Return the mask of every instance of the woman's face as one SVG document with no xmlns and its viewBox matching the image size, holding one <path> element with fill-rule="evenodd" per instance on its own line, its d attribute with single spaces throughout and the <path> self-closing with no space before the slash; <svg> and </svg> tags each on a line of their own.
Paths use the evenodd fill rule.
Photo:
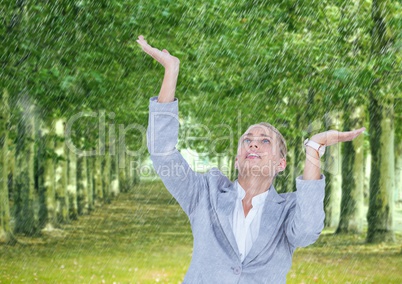
<svg viewBox="0 0 402 284">
<path fill-rule="evenodd" d="M 281 158 L 278 137 L 276 133 L 270 129 L 262 125 L 252 125 L 240 138 L 236 160 L 236 165 L 239 171 L 239 175 L 245 176 L 250 175 L 273 177 L 279 172 L 284 170 L 286 166 L 286 162 L 284 158 Z"/>
</svg>

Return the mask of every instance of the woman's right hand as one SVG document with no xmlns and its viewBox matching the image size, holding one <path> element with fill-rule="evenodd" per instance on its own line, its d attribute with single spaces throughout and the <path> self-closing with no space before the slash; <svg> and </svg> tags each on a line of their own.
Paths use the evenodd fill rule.
<svg viewBox="0 0 402 284">
<path fill-rule="evenodd" d="M 180 60 L 176 57 L 171 55 L 166 49 L 160 50 L 149 45 L 142 35 L 141 34 L 138 38 L 137 43 L 140 45 L 144 52 L 148 54 L 156 60 L 168 71 L 177 71 L 179 70 Z"/>
</svg>

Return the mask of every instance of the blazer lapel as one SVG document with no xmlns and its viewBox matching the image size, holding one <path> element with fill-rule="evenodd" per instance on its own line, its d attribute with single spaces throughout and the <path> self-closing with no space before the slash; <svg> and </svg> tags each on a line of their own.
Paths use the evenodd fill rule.
<svg viewBox="0 0 402 284">
<path fill-rule="evenodd" d="M 283 211 L 284 207 L 284 199 L 278 194 L 273 186 L 271 186 L 266 200 L 264 205 L 262 214 L 261 219 L 260 228 L 258 236 L 251 249 L 242 263 L 246 264 L 253 260 L 254 258 L 258 256 L 269 243 L 273 241 L 277 231 L 277 226 Z"/>
<path fill-rule="evenodd" d="M 233 213 L 237 196 L 237 192 L 232 183 L 229 187 L 219 189 L 218 193 L 217 202 L 217 210 L 216 210 L 219 221 L 224 234 L 234 253 L 239 257 L 239 253 L 237 244 L 234 235 L 231 223 L 232 223 Z"/>
</svg>

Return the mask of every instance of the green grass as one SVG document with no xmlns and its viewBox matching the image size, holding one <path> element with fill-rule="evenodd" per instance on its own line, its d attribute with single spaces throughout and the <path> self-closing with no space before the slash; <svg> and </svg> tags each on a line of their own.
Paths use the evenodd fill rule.
<svg viewBox="0 0 402 284">
<path fill-rule="evenodd" d="M 0 283 L 181 283 L 191 258 L 192 238 L 188 220 L 180 208 L 163 187 L 160 182 L 141 184 L 130 193 L 121 195 L 110 204 L 98 208 L 88 216 L 81 216 L 79 220 L 62 227 L 58 233 L 33 239 L 19 236 L 20 244 L 13 246 L 0 246 Z M 401 250 L 402 236 L 397 235 L 397 243 L 391 244 L 370 245 L 364 244 L 364 235 L 344 236 L 337 236 L 324 232 L 316 244 L 296 251 L 291 271 L 288 275 L 288 283 L 402 283 L 402 257 Z"/>
</svg>

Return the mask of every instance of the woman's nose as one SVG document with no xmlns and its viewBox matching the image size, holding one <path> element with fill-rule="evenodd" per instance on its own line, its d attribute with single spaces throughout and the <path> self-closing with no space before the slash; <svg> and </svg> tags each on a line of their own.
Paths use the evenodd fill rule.
<svg viewBox="0 0 402 284">
<path fill-rule="evenodd" d="M 258 144 L 257 141 L 254 140 L 250 142 L 249 147 L 250 148 L 258 148 Z"/>
</svg>

